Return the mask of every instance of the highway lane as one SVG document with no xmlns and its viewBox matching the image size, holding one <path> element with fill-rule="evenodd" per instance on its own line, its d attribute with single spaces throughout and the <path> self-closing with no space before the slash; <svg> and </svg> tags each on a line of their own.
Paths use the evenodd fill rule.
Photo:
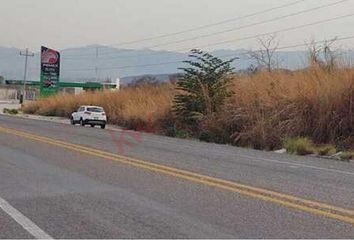
<svg viewBox="0 0 354 240">
<path fill-rule="evenodd" d="M 29 133 L 79 145 L 73 149 L 68 149 L 61 143 L 56 145 L 50 141 L 41 141 L 12 133 L 0 132 L 0 197 L 5 199 L 15 208 L 53 238 L 116 238 L 133 237 L 198 238 L 202 237 L 221 238 L 239 237 L 248 238 L 326 238 L 335 237 L 348 238 L 354 236 L 353 225 L 335 217 L 344 215 L 340 213 L 330 216 L 325 216 L 305 209 L 290 207 L 285 204 L 267 201 L 258 195 L 252 196 L 234 191 L 236 187 L 228 189 L 218 185 L 214 186 L 207 178 L 200 181 L 192 177 L 173 175 L 169 172 L 157 171 L 149 165 L 137 166 L 110 158 L 107 154 L 86 154 L 80 146 L 89 146 L 104 152 L 125 155 L 151 163 L 161 164 L 187 171 L 260 188 L 288 194 L 305 199 L 310 199 L 337 207 L 352 210 L 353 206 L 354 169 L 352 164 L 322 160 L 294 157 L 193 141 L 143 134 L 140 141 L 129 140 L 134 143 L 131 148 L 119 149 L 109 132 L 98 129 L 84 128 L 52 123 L 0 116 L 0 127 L 7 129 L 15 129 Z M 8 227 L 6 233 L 0 230 L 0 237 L 26 238 L 26 232 L 5 213 L 0 210 L 0 222 L 6 222 Z M 113 132 L 118 140 L 121 132 Z"/>
</svg>

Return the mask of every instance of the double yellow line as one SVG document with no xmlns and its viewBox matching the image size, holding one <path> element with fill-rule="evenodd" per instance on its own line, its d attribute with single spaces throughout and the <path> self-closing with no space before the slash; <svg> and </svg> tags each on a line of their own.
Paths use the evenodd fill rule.
<svg viewBox="0 0 354 240">
<path fill-rule="evenodd" d="M 14 135 L 20 137 L 48 144 L 78 152 L 130 165 L 139 168 L 167 175 L 205 185 L 237 193 L 246 196 L 281 205 L 298 210 L 299 210 L 345 222 L 354 225 L 354 210 L 342 208 L 327 204 L 294 196 L 265 189 L 225 180 L 189 171 L 179 169 L 163 165 L 111 153 L 91 148 L 58 140 L 8 128 L 0 127 L 0 132 Z"/>
</svg>

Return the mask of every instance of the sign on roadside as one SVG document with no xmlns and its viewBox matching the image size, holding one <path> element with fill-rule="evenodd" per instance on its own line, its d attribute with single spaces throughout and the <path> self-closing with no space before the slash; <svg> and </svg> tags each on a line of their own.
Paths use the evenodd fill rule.
<svg viewBox="0 0 354 240">
<path fill-rule="evenodd" d="M 48 96 L 58 93 L 59 89 L 60 64 L 60 54 L 58 51 L 42 46 L 41 49 L 41 64 L 40 83 L 41 81 L 40 88 L 40 92 L 41 96 L 45 97 Z"/>
</svg>

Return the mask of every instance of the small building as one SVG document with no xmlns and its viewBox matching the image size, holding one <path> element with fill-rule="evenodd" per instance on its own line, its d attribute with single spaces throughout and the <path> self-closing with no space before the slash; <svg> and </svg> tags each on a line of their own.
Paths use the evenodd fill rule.
<svg viewBox="0 0 354 240">
<path fill-rule="evenodd" d="M 59 82 L 59 92 L 69 94 L 79 94 L 85 91 L 90 91 L 108 89 L 112 89 L 114 90 L 119 89 L 120 80 L 118 78 L 116 83 L 108 83 L 86 82 Z M 5 84 L 0 86 L 0 99 L 2 93 L 3 97 L 12 97 L 10 99 L 19 99 L 23 90 L 24 81 L 20 80 L 5 80 Z M 40 96 L 40 81 L 26 81 L 26 100 L 34 100 Z"/>
</svg>

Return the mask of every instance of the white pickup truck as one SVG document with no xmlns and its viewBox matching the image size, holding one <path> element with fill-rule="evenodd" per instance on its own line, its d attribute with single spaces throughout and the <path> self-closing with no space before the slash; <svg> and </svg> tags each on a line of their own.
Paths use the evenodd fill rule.
<svg viewBox="0 0 354 240">
<path fill-rule="evenodd" d="M 98 125 L 103 129 L 105 128 L 107 121 L 107 117 L 105 112 L 103 108 L 102 107 L 94 106 L 81 106 L 77 111 L 72 113 L 71 118 L 71 123 L 72 125 L 79 124 L 82 126 L 89 125 L 94 128 L 97 124 Z"/>
</svg>

